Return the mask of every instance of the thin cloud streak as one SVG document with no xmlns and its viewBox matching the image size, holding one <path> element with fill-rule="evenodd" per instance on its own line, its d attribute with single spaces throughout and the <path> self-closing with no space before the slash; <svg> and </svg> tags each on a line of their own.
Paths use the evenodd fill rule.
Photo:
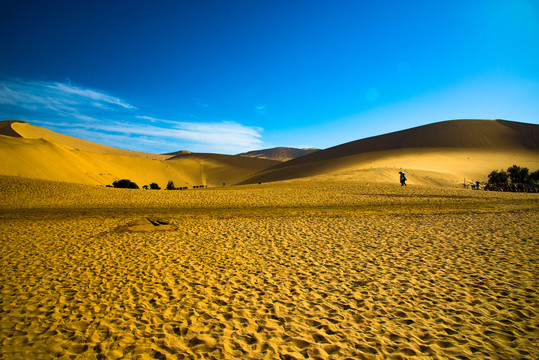
<svg viewBox="0 0 539 360">
<path fill-rule="evenodd" d="M 121 98 L 115 97 L 99 90 L 73 86 L 67 83 L 18 80 L 0 80 L 0 117 L 15 115 L 17 119 L 30 121 L 35 124 L 48 127 L 53 130 L 75 136 L 83 135 L 88 139 L 109 145 L 133 150 L 153 152 L 170 152 L 182 149 L 197 151 L 237 153 L 262 147 L 261 133 L 263 129 L 256 127 L 248 127 L 232 121 L 213 122 L 209 123 L 198 122 L 175 121 L 168 119 L 162 119 L 141 114 L 139 109 Z"/>
<path fill-rule="evenodd" d="M 55 83 L 48 85 L 51 89 L 55 89 L 62 93 L 66 94 L 70 94 L 84 98 L 95 100 L 95 101 L 92 105 L 104 108 L 103 103 L 107 103 L 125 108 L 126 109 L 135 109 L 137 108 L 129 104 L 122 99 L 105 94 L 105 93 L 94 90 L 75 87 L 68 85 L 60 83 Z"/>
<path fill-rule="evenodd" d="M 36 110 L 44 106 L 50 110 L 61 111 L 71 111 L 76 112 L 80 106 L 87 110 L 93 107 L 97 109 L 111 109 L 110 105 L 116 106 L 126 109 L 135 110 L 136 108 L 120 98 L 109 95 L 102 91 L 91 89 L 87 89 L 57 82 L 34 81 L 20 80 L 4 80 L 0 82 L 0 103 L 20 107 L 24 109 Z"/>
</svg>

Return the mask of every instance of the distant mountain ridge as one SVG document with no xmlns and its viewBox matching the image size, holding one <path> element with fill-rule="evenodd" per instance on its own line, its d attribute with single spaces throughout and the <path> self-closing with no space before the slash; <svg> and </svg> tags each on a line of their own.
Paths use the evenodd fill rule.
<svg viewBox="0 0 539 360">
<path fill-rule="evenodd" d="M 162 154 L 162 155 L 175 156 L 180 155 L 191 154 L 193 153 L 187 150 L 180 150 L 178 151 L 167 153 Z"/>
<path fill-rule="evenodd" d="M 320 150 L 315 148 L 303 148 L 281 147 L 272 148 L 252 151 L 241 153 L 236 155 L 251 157 L 268 159 L 281 161 L 284 162 L 310 154 Z"/>
</svg>

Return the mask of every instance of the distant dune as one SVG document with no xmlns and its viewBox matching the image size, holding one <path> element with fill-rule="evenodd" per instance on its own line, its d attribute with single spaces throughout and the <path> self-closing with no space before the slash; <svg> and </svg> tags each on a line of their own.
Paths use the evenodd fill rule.
<svg viewBox="0 0 539 360">
<path fill-rule="evenodd" d="M 67 182 L 100 185 L 110 184 L 117 179 L 127 178 L 135 182 L 140 186 L 154 182 L 164 188 L 170 179 L 177 187 L 198 185 L 217 186 L 234 183 L 254 173 L 279 163 L 271 160 L 212 154 L 192 154 L 185 157 L 174 157 L 170 155 L 159 155 L 118 149 L 64 135 L 23 122 L 11 121 L 1 121 L 0 126 L 0 174 Z"/>
<path fill-rule="evenodd" d="M 213 186 L 231 185 L 257 172 L 278 164 L 278 161 L 265 159 L 251 158 L 239 156 L 207 153 L 187 153 L 173 156 L 165 162 L 166 166 L 182 171 L 192 179 L 201 179 L 198 184 Z M 184 186 L 186 185 L 178 182 L 177 186 Z M 196 180 L 192 180 L 192 183 L 196 183 Z"/>
<path fill-rule="evenodd" d="M 251 151 L 239 154 L 237 155 L 252 157 L 270 159 L 285 162 L 314 152 L 319 151 L 319 149 L 311 148 L 302 148 L 278 147 L 273 148 Z"/>
<path fill-rule="evenodd" d="M 514 122 L 502 120 L 453 120 L 440 122 L 351 142 L 316 152 L 275 166 L 244 180 L 243 183 L 250 183 L 282 180 L 315 176 L 369 180 L 376 182 L 395 182 L 397 172 L 403 170 L 408 173 L 408 180 L 412 183 L 452 185 L 462 183 L 464 179 L 485 181 L 489 172 L 516 164 L 529 167 L 534 170 L 539 168 L 539 125 Z"/>
</svg>

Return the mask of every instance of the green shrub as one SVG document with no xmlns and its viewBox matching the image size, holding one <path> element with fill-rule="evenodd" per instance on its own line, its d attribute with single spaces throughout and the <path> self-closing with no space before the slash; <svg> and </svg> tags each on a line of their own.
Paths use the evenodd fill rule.
<svg viewBox="0 0 539 360">
<path fill-rule="evenodd" d="M 512 184 L 521 184 L 525 183 L 529 174 L 529 169 L 525 167 L 522 168 L 516 165 L 512 165 L 514 166 L 507 168 L 507 173 L 510 179 Z"/>
<path fill-rule="evenodd" d="M 155 190 L 159 190 L 161 189 L 158 185 L 157 183 L 151 183 L 150 185 L 150 189 Z"/>
<path fill-rule="evenodd" d="M 175 188 L 174 184 L 172 180 L 168 181 L 166 188 L 168 190 L 174 190 Z"/>
<path fill-rule="evenodd" d="M 122 180 L 117 180 L 113 182 L 114 189 L 115 188 L 124 188 L 135 189 L 139 189 L 139 186 L 135 183 L 128 179 L 120 179 Z"/>
<path fill-rule="evenodd" d="M 536 170 L 528 175 L 528 182 L 532 184 L 535 184 L 539 182 L 539 170 Z"/>
<path fill-rule="evenodd" d="M 491 184 L 507 184 L 509 178 L 507 173 L 503 170 L 497 171 L 498 170 L 493 170 L 488 176 L 488 183 Z"/>
</svg>

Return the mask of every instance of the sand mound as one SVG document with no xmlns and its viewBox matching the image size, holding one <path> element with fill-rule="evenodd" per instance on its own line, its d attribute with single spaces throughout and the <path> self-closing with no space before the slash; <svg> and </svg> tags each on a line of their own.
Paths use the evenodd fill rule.
<svg viewBox="0 0 539 360">
<path fill-rule="evenodd" d="M 341 173 L 358 172 L 377 169 L 382 173 L 386 173 L 384 169 L 403 170 L 409 173 L 429 172 L 449 183 L 455 184 L 462 183 L 464 178 L 485 181 L 491 170 L 506 168 L 514 164 L 528 167 L 534 170 L 539 168 L 539 125 L 496 120 L 452 120 L 359 140 L 316 152 L 287 162 L 266 170 L 244 181 L 244 183 L 254 183 L 262 181 L 274 181 L 312 176 L 329 175 L 334 176 Z M 394 173 L 384 181 L 394 182 L 396 177 Z M 377 177 L 371 181 L 381 180 Z M 426 178 L 420 181 L 425 182 Z"/>
</svg>

